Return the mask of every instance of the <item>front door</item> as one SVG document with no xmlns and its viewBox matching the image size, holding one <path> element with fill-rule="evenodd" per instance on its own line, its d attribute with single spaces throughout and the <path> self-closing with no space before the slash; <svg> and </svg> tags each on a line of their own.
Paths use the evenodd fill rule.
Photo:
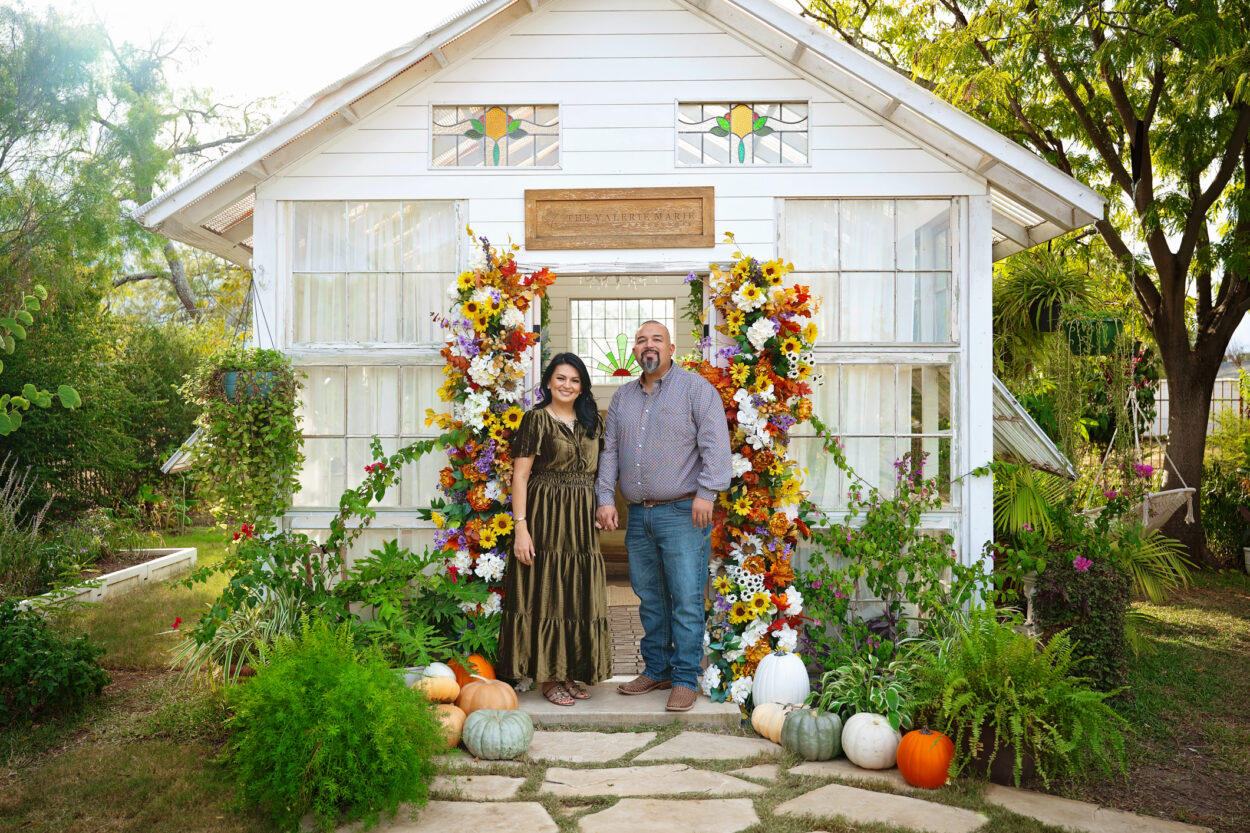
<svg viewBox="0 0 1250 833">
<path fill-rule="evenodd" d="M 652 319 L 665 324 L 673 335 L 679 358 L 697 349 L 694 325 L 687 317 L 690 292 L 683 275 L 561 275 L 548 291 L 549 318 L 542 345 L 544 361 L 561 352 L 574 352 L 584 361 L 591 376 L 592 389 L 601 413 L 606 414 L 612 395 L 621 385 L 636 382 L 641 372 L 632 354 L 633 337 L 642 323 Z M 624 544 L 624 533 L 627 511 L 618 491 L 617 502 L 621 523 L 620 529 L 601 535 L 609 585 L 628 586 L 628 565 Z"/>
</svg>

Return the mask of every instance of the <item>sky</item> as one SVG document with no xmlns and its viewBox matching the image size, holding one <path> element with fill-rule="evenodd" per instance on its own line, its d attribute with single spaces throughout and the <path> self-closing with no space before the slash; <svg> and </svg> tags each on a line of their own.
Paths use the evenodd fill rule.
<svg viewBox="0 0 1250 833">
<path fill-rule="evenodd" d="M 238 104 L 261 97 L 274 97 L 279 103 L 275 116 L 284 114 L 302 100 L 393 48 L 419 37 L 474 0 L 353 0 L 347 4 L 333 0 L 209 0 L 205 3 L 189 3 L 184 0 L 21 0 L 20 5 L 39 10 L 51 8 L 84 20 L 100 19 L 115 40 L 146 46 L 159 39 L 169 43 L 183 39 L 187 47 L 169 79 L 173 87 L 191 86 L 213 89 L 223 103 Z M 1231 346 L 1250 348 L 1250 322 L 1247 318 L 1238 329 Z"/>
</svg>

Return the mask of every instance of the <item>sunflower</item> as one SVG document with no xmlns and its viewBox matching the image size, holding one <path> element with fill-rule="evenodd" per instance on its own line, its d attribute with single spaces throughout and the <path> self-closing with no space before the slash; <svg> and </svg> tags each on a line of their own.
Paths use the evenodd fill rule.
<svg viewBox="0 0 1250 833">
<path fill-rule="evenodd" d="M 746 381 L 750 373 L 750 366 L 745 364 L 735 364 L 731 370 L 731 379 L 736 386 L 742 386 Z"/>
<path fill-rule="evenodd" d="M 497 542 L 497 533 L 493 528 L 487 527 L 482 530 L 479 537 L 480 544 L 485 549 L 493 548 Z"/>
<path fill-rule="evenodd" d="M 504 439 L 503 434 L 505 429 L 502 424 L 496 423 L 490 427 L 489 432 L 490 438 L 497 441 L 501 441 Z"/>
<path fill-rule="evenodd" d="M 764 592 L 759 592 L 754 595 L 748 603 L 748 608 L 752 611 L 754 616 L 758 616 L 766 612 L 771 604 L 771 600 L 768 594 Z"/>
<path fill-rule="evenodd" d="M 799 364 L 798 377 L 800 380 L 804 380 L 810 377 L 812 372 L 811 366 L 807 364 Z"/>
<path fill-rule="evenodd" d="M 513 527 L 513 521 L 511 516 L 506 513 L 495 514 L 491 521 L 491 528 L 499 535 L 504 535 L 512 531 Z"/>
<path fill-rule="evenodd" d="M 475 275 L 468 271 L 461 273 L 457 280 L 457 288 L 462 291 L 472 289 L 475 285 Z"/>
<path fill-rule="evenodd" d="M 733 624 L 742 624 L 755 617 L 749 611 L 747 605 L 741 601 L 734 603 L 729 612 L 729 621 Z"/>
<path fill-rule="evenodd" d="M 745 322 L 745 315 L 741 310 L 735 309 L 725 315 L 727 327 L 734 330 L 740 329 Z"/>
<path fill-rule="evenodd" d="M 802 346 L 798 339 L 791 337 L 784 339 L 781 345 L 781 352 L 788 357 L 796 356 L 801 352 Z"/>
<path fill-rule="evenodd" d="M 746 284 L 741 290 L 742 297 L 745 301 L 754 302 L 760 299 L 762 295 L 760 288 L 753 284 Z"/>
<path fill-rule="evenodd" d="M 476 318 L 482 310 L 481 306 L 478 302 L 470 300 L 462 304 L 461 311 L 464 317 L 472 320 Z"/>
<path fill-rule="evenodd" d="M 500 417 L 505 427 L 512 430 L 518 428 L 523 416 L 523 412 L 518 408 L 514 406 L 505 411 Z"/>
<path fill-rule="evenodd" d="M 781 284 L 785 272 L 782 260 L 775 260 L 766 263 L 762 266 L 761 270 L 764 277 L 770 285 L 777 286 Z"/>
<path fill-rule="evenodd" d="M 817 326 L 813 323 L 809 322 L 803 329 L 801 334 L 804 341 L 810 344 L 814 344 L 817 339 L 818 333 Z"/>
<path fill-rule="evenodd" d="M 737 515 L 744 516 L 748 514 L 750 510 L 750 503 L 747 497 L 744 496 L 737 499 L 734 503 L 732 511 Z"/>
<path fill-rule="evenodd" d="M 726 594 L 732 591 L 732 584 L 728 577 L 722 575 L 713 579 L 713 587 L 718 594 Z"/>
</svg>

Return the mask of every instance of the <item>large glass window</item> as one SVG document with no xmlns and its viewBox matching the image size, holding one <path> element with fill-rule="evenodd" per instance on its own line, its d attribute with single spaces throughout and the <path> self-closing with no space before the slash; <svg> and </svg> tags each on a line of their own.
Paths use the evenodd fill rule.
<svg viewBox="0 0 1250 833">
<path fill-rule="evenodd" d="M 434 344 L 442 342 L 442 331 L 429 313 L 445 308 L 445 293 L 456 272 L 458 231 L 454 201 L 333 202 L 295 202 L 292 206 L 292 286 L 293 290 L 291 342 L 296 346 L 339 344 Z"/>
</svg>

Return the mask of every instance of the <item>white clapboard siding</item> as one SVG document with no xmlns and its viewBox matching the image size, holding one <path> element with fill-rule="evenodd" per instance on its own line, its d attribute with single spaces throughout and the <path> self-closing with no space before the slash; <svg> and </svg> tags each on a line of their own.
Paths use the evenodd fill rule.
<svg viewBox="0 0 1250 833">
<path fill-rule="evenodd" d="M 540 34 L 516 34 L 491 47 L 488 54 L 493 58 L 501 59 L 542 57 L 564 59 L 593 58 L 631 58 L 670 57 L 676 55 L 697 55 L 717 58 L 728 57 L 753 57 L 759 54 L 757 50 L 733 37 L 721 33 L 683 34 L 657 32 L 644 39 L 632 34 L 602 33 L 590 39 L 580 35 Z"/>
</svg>

